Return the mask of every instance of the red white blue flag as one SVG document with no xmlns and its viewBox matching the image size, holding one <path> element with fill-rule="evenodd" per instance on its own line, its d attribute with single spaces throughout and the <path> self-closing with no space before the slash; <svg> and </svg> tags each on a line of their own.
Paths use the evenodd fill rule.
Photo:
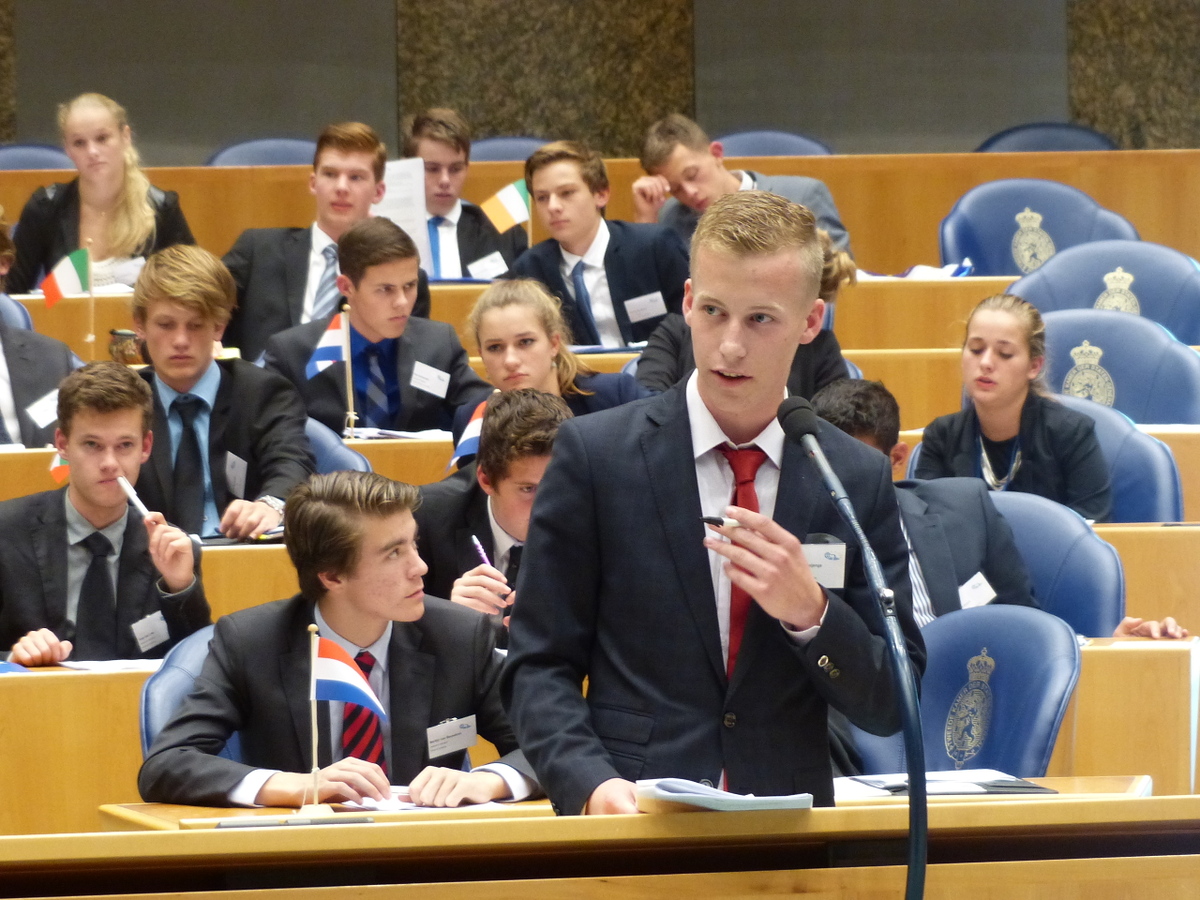
<svg viewBox="0 0 1200 900">
<path fill-rule="evenodd" d="M 325 638 L 320 638 L 314 672 L 314 700 L 322 700 L 354 703 L 372 710 L 382 721 L 386 721 L 387 715 L 362 672 L 351 657 L 337 643 Z"/>
</svg>

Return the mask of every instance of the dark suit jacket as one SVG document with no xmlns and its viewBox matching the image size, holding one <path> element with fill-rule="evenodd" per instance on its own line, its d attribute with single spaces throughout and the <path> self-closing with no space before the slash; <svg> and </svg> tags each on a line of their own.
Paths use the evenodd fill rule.
<svg viewBox="0 0 1200 900">
<path fill-rule="evenodd" d="M 818 804 L 832 804 L 831 770 L 826 729 L 826 704 L 842 709 L 856 724 L 875 733 L 890 733 L 900 726 L 893 683 L 885 657 L 883 622 L 872 606 L 855 543 L 798 443 L 787 445 L 774 519 L 797 536 L 826 532 L 847 541 L 846 590 L 830 593 L 825 621 L 809 644 L 800 646 L 758 606 L 752 604 L 733 677 L 727 679 L 697 486 L 684 389 L 678 386 L 665 394 L 562 423 L 551 462 L 539 487 L 514 604 L 503 690 L 519 740 L 559 812 L 578 814 L 595 787 L 614 776 L 630 780 L 674 776 L 717 783 L 724 770 L 734 791 L 768 795 L 810 791 Z M 882 455 L 825 425 L 819 439 L 845 484 L 897 598 L 901 621 L 919 677 L 925 650 L 910 613 L 907 557 L 889 469 Z M 590 679 L 586 697 L 580 693 L 583 677 Z"/>
<path fill-rule="evenodd" d="M 60 639 L 75 641 L 75 625 L 66 619 L 67 589 L 67 528 L 63 488 L 0 502 L 0 584 L 0 647 L 7 649 L 29 631 L 48 627 Z M 196 584 L 178 594 L 166 597 L 156 587 L 160 577 L 150 557 L 146 529 L 137 514 L 128 517 L 118 567 L 117 589 L 119 654 L 125 658 L 159 658 L 178 641 L 211 622 L 210 611 L 199 576 L 199 556 L 196 560 Z M 160 609 L 169 629 L 170 641 L 143 653 L 139 648 L 131 628 L 133 623 Z M 81 604 L 89 601 L 81 596 Z"/>
<path fill-rule="evenodd" d="M 667 312 L 681 312 L 684 283 L 689 276 L 688 252 L 683 242 L 674 232 L 657 225 L 609 221 L 610 240 L 604 259 L 610 293 L 621 332 L 626 343 L 646 340 L 663 317 L 659 316 L 630 323 L 625 306 L 626 301 L 657 291 L 661 292 Z M 599 344 L 599 338 L 585 320 L 568 290 L 561 272 L 562 255 L 558 242 L 550 238 L 530 248 L 515 262 L 510 275 L 537 279 L 559 298 L 574 341 L 581 344 Z"/>
<path fill-rule="evenodd" d="M 27 407 L 58 387 L 63 378 L 77 367 L 78 361 L 68 346 L 53 338 L 30 331 L 12 328 L 0 321 L 0 339 L 9 373 L 14 402 L 20 423 L 20 434 L 10 436 L 31 448 L 39 448 L 53 442 L 57 419 L 40 429 L 27 412 Z"/>
<path fill-rule="evenodd" d="M 480 208 L 463 200 L 461 214 L 457 225 L 456 234 L 463 277 L 470 277 L 468 269 L 469 265 L 494 252 L 499 252 L 507 267 L 511 267 L 528 247 L 528 237 L 523 226 L 515 226 L 502 233 L 497 230 Z"/>
<path fill-rule="evenodd" d="M 397 364 L 402 403 L 401 420 L 394 425 L 398 430 L 450 429 L 455 409 L 464 403 L 473 407 L 495 390 L 475 374 L 453 328 L 447 323 L 411 317 L 399 342 Z M 265 368 L 283 375 L 296 386 L 307 408 L 307 414 L 341 434 L 345 426 L 346 406 L 346 376 L 344 362 L 334 363 L 310 380 L 304 371 L 317 343 L 329 324 L 330 317 L 292 328 L 270 339 L 267 345 Z M 450 374 L 450 382 L 444 399 L 411 386 L 414 363 L 419 361 Z"/>
<path fill-rule="evenodd" d="M 493 561 L 495 551 L 487 508 L 487 495 L 478 484 L 475 464 L 470 464 L 441 481 L 421 486 L 422 504 L 414 514 L 418 527 L 420 555 L 428 567 L 424 582 L 426 593 L 439 597 L 450 597 L 455 579 L 481 563 L 471 539 L 473 535 L 478 538 L 489 558 Z"/>
<path fill-rule="evenodd" d="M 896 484 L 897 497 L 908 535 L 920 564 L 935 614 L 939 616 L 961 609 L 958 588 L 981 571 L 996 594 L 992 603 L 1035 606 L 1027 570 L 1016 546 L 1009 525 L 993 504 L 982 481 L 972 478 L 946 478 L 927 481 L 904 481 Z"/>
<path fill-rule="evenodd" d="M 265 495 L 286 499 L 291 490 L 315 471 L 315 460 L 304 431 L 306 417 L 301 400 L 287 381 L 250 363 L 235 359 L 215 361 L 221 370 L 221 380 L 209 427 L 209 463 L 216 506 L 220 515 L 234 498 L 225 477 L 226 453 L 234 453 L 248 464 L 244 499 L 253 500 Z M 142 466 L 137 489 L 148 509 L 162 512 L 168 521 L 176 521 L 173 500 L 173 462 L 167 415 L 154 387 L 152 366 L 140 373 L 151 385 L 154 396 L 154 420 L 152 429 L 156 437 L 150 459 Z"/>
<path fill-rule="evenodd" d="M 223 341 L 225 345 L 239 348 L 244 359 L 255 361 L 262 353 L 270 337 L 301 323 L 312 238 L 311 226 L 303 228 L 272 228 L 246 229 L 222 260 L 233 275 L 238 291 L 238 304 L 227 327 Z M 425 272 L 420 271 L 418 293 L 413 312 L 414 316 L 429 317 L 430 295 Z"/>
<path fill-rule="evenodd" d="M 36 190 L 24 207 L 13 239 L 16 246 L 16 261 L 6 280 L 6 289 L 11 293 L 26 293 L 35 288 L 45 274 L 67 254 L 80 248 L 79 231 L 80 205 L 78 183 L 77 179 L 65 184 L 53 184 Z M 172 191 L 165 191 L 151 186 L 148 197 L 155 214 L 155 232 L 138 255 L 144 256 L 175 244 L 195 244 L 194 239 L 180 207 L 178 195 Z"/>
<path fill-rule="evenodd" d="M 313 602 L 299 595 L 232 613 L 219 619 L 208 657 L 190 695 L 155 740 L 139 774 L 139 791 L 145 800 L 216 806 L 226 805 L 229 792 L 250 772 L 261 767 L 301 773 L 310 771 L 311 726 L 309 697 L 310 659 L 308 625 L 314 621 Z M 501 761 L 532 777 L 501 705 L 497 685 L 500 666 L 483 616 L 438 598 L 427 598 L 424 616 L 414 623 L 394 622 L 388 656 L 391 741 L 390 779 L 396 784 L 407 784 L 429 763 L 458 769 L 465 759 L 465 750 L 431 760 L 427 756 L 426 729 L 450 718 L 476 715 L 479 734 L 494 743 L 503 755 Z M 320 767 L 333 762 L 324 701 L 318 719 Z M 243 763 L 216 755 L 233 732 L 239 732 Z"/>
</svg>

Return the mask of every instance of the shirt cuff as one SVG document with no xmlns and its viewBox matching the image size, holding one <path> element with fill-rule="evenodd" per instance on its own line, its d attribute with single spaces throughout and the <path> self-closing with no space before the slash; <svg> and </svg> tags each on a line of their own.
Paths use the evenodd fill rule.
<svg viewBox="0 0 1200 900">
<path fill-rule="evenodd" d="M 247 774 L 228 794 L 228 799 L 231 805 L 246 807 L 257 807 L 262 805 L 255 801 L 264 784 L 273 776 L 282 770 L 256 769 Z"/>
<path fill-rule="evenodd" d="M 535 793 L 537 785 L 534 781 L 510 765 L 499 762 L 494 762 L 472 769 L 472 773 L 479 772 L 489 772 L 497 775 L 503 779 L 508 787 L 511 795 L 509 801 L 514 802 L 527 799 Z"/>
<path fill-rule="evenodd" d="M 197 580 L 194 574 L 192 581 L 184 588 L 176 592 L 170 592 L 162 578 L 157 579 L 156 583 L 156 587 L 159 593 L 165 598 L 175 597 L 188 591 L 195 587 Z"/>
<path fill-rule="evenodd" d="M 828 595 L 822 586 L 822 593 L 825 600 L 825 607 L 817 624 L 806 629 L 798 630 L 781 620 L 779 622 L 785 633 L 793 642 L 800 646 L 805 646 L 815 638 L 824 622 L 829 610 L 829 602 Z"/>
</svg>

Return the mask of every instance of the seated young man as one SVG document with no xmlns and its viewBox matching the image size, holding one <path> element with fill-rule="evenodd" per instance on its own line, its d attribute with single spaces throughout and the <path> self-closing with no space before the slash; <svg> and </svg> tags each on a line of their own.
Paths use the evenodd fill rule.
<svg viewBox="0 0 1200 900">
<path fill-rule="evenodd" d="M 412 239 L 389 219 L 370 218 L 353 225 L 337 243 L 341 270 L 337 283 L 349 306 L 351 364 L 359 426 L 404 430 L 449 429 L 457 406 L 480 403 L 494 389 L 474 373 L 452 325 L 411 316 L 418 285 L 418 251 Z M 280 333 L 268 342 L 265 365 L 294 383 L 303 398 L 309 415 L 342 434 L 347 418 L 346 365 L 339 360 L 309 377 L 308 363 L 332 319 L 331 315 Z"/>
<path fill-rule="evenodd" d="M 305 432 L 305 412 L 299 396 L 286 380 L 240 359 L 216 360 L 213 355 L 214 343 L 220 340 L 236 301 L 234 280 L 218 258 L 197 246 L 176 245 L 150 256 L 136 283 L 133 298 L 134 325 L 151 363 L 141 374 L 154 387 L 154 432 L 160 437 L 142 468 L 141 493 L 148 508 L 162 510 L 168 520 L 192 534 L 237 538 L 253 537 L 282 524 L 284 497 L 314 470 L 314 459 Z"/>
<path fill-rule="evenodd" d="M 819 180 L 804 176 L 770 176 L 748 171 L 730 170 L 725 167 L 721 142 L 711 141 L 697 123 L 680 114 L 671 114 L 649 127 L 640 162 L 647 175 L 634 181 L 633 190 L 637 222 L 658 222 L 673 229 L 685 240 L 690 240 L 702 212 L 719 197 L 741 190 L 763 190 L 799 203 L 812 211 L 820 228 L 828 232 L 838 249 L 849 251 L 849 238 L 828 188 Z"/>
<path fill-rule="evenodd" d="M 488 614 L 503 614 L 506 626 L 508 609 L 516 599 L 515 586 L 537 488 L 548 463 L 559 424 L 572 415 L 563 399 L 535 389 L 525 388 L 507 392 L 497 392 L 489 398 L 482 422 L 479 451 L 474 463 L 442 481 L 421 487 L 423 501 L 416 515 L 421 536 L 422 554 L 429 567 L 424 580 L 426 591 Z M 507 647 L 507 628 L 497 628 L 497 644 Z M 475 541 L 482 547 L 488 561 L 481 560 Z"/>
<path fill-rule="evenodd" d="M 408 118 L 403 125 L 403 152 L 406 157 L 420 157 L 424 163 L 427 225 L 433 259 L 429 270 L 434 279 L 490 279 L 505 273 L 528 246 L 528 238 L 524 227 L 517 224 L 501 234 L 479 207 L 460 198 L 470 164 L 471 134 L 467 122 L 453 109 L 431 108 Z"/>
<path fill-rule="evenodd" d="M 607 173 L 600 154 L 577 142 L 563 141 L 548 144 L 530 155 L 525 166 L 525 180 L 537 215 L 552 237 L 530 248 L 513 264 L 512 275 L 540 280 L 559 299 L 574 340 L 579 344 L 618 347 L 646 339 L 668 312 L 681 312 L 684 284 L 688 276 L 688 251 L 680 237 L 662 226 L 605 220 L 604 211 L 610 192 Z"/>
<path fill-rule="evenodd" d="M 315 199 L 317 217 L 311 226 L 302 228 L 257 228 L 244 230 L 223 260 L 237 282 L 237 302 L 223 343 L 240 349 L 242 358 L 253 361 L 260 357 L 270 337 L 290 327 L 328 316 L 339 306 L 336 243 L 350 226 L 372 215 L 371 207 L 383 198 L 387 148 L 373 129 L 363 123 L 347 122 L 327 126 L 318 137 L 309 188 Z M 428 316 L 430 306 L 428 288 L 423 272 L 413 315 Z"/>
<path fill-rule="evenodd" d="M 150 388 L 131 370 L 115 362 L 94 362 L 69 374 L 58 389 L 55 443 L 59 454 L 70 466 L 70 484 L 64 488 L 0 502 L 0 645 L 12 647 L 11 660 L 26 666 L 52 665 L 67 659 L 158 658 L 185 636 L 210 623 L 210 611 L 199 577 L 199 558 L 189 537 L 154 511 L 144 519 L 131 508 L 116 478 L 119 474 L 136 484 L 141 464 L 149 458 L 152 444 Z"/>
<path fill-rule="evenodd" d="M 416 804 L 436 806 L 529 796 L 537 787 L 502 708 L 497 686 L 500 670 L 487 620 L 448 601 L 424 597 L 421 578 L 427 568 L 419 555 L 413 510 L 420 502 L 417 488 L 370 473 L 343 471 L 314 477 L 289 496 L 285 540 L 301 586 L 301 594 L 229 614 L 219 620 L 207 659 L 190 695 L 156 738 L 139 775 L 139 790 L 145 800 L 188 804 L 294 806 L 311 800 L 310 624 L 356 659 L 389 717 L 384 721 L 352 704 L 321 701 L 318 712 L 320 801 L 379 799 L 389 796 L 389 783 L 408 784 Z M 463 746 L 430 760 L 427 730 L 451 719 L 474 719 L 478 732 L 505 754 L 498 764 L 463 772 Z M 241 762 L 216 756 L 232 733 L 240 734 Z"/>
</svg>

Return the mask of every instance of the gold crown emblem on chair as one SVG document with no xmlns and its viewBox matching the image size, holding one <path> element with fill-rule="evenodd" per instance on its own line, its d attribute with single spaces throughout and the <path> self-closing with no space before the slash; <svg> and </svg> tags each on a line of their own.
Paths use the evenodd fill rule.
<svg viewBox="0 0 1200 900">
<path fill-rule="evenodd" d="M 993 701 L 989 680 L 996 666 L 995 660 L 987 655 L 987 648 L 983 647 L 979 655 L 970 659 L 967 664 L 969 680 L 958 692 L 947 716 L 944 731 L 944 745 L 947 755 L 955 761 L 955 767 L 960 770 L 965 763 L 980 752 L 987 734 L 991 716 Z"/>
<path fill-rule="evenodd" d="M 1115 385 L 1110 375 L 1098 362 L 1105 351 L 1085 340 L 1080 345 L 1070 351 L 1070 355 L 1076 364 L 1067 374 L 1062 383 L 1062 393 L 1091 400 L 1106 406 L 1112 406 L 1115 400 Z"/>
<path fill-rule="evenodd" d="M 1010 249 L 1015 263 L 1021 272 L 1027 274 L 1037 269 L 1057 251 L 1051 236 L 1040 227 L 1044 216 L 1026 207 L 1023 212 L 1017 213 L 1015 217 L 1019 227 L 1013 236 Z"/>
<path fill-rule="evenodd" d="M 1135 314 L 1140 314 L 1140 304 L 1137 297 L 1129 288 L 1135 279 L 1133 274 L 1124 271 L 1120 266 L 1113 271 L 1102 277 L 1107 289 L 1098 296 L 1094 304 L 1094 308 L 1120 311 Z"/>
</svg>

